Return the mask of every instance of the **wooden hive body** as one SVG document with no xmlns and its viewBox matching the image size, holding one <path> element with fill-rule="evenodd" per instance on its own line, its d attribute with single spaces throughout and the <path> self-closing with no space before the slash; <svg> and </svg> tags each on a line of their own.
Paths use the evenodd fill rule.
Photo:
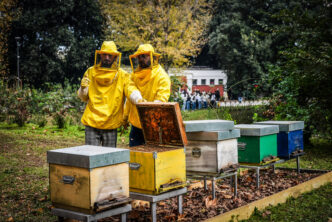
<svg viewBox="0 0 332 222">
<path fill-rule="evenodd" d="M 258 164 L 263 163 L 266 158 L 271 157 L 277 157 L 277 134 L 279 131 L 278 126 L 273 125 L 267 126 L 254 125 L 244 124 L 236 125 L 235 128 L 240 129 L 241 136 L 238 140 L 238 147 L 239 163 L 253 163 Z"/>
<path fill-rule="evenodd" d="M 147 144 L 130 148 L 130 191 L 135 192 L 149 194 L 159 194 L 166 191 L 186 186 L 186 175 L 185 160 L 184 145 L 187 142 L 181 115 L 178 103 L 141 103 L 137 105 L 141 123 L 143 128 L 143 132 L 146 143 Z"/>
<path fill-rule="evenodd" d="M 220 173 L 236 167 L 238 163 L 238 157 L 237 140 L 236 138 L 240 136 L 240 132 L 237 128 L 233 130 L 229 130 L 210 132 L 201 132 L 187 133 L 188 139 L 188 144 L 186 147 L 186 168 L 189 174 L 202 173 L 218 174 Z"/>
<path fill-rule="evenodd" d="M 49 172 L 51 200 L 54 206 L 60 208 L 91 214 L 112 207 L 116 206 L 128 200 L 129 196 L 129 151 L 124 149 L 99 147 L 86 145 L 86 146 L 75 147 L 49 151 L 47 155 L 49 164 Z"/>
</svg>

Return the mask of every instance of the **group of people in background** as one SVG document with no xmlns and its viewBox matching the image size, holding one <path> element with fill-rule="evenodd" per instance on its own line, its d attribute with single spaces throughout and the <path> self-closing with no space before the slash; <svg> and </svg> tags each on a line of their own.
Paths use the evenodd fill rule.
<svg viewBox="0 0 332 222">
<path fill-rule="evenodd" d="M 182 107 L 182 110 L 188 110 L 205 109 L 209 107 L 211 108 L 215 108 L 217 106 L 217 102 L 220 101 L 220 97 L 221 98 L 219 89 L 217 89 L 214 93 L 210 92 L 208 92 L 208 93 L 204 91 L 200 92 L 199 90 L 195 90 L 194 92 L 190 92 L 184 89 L 181 93 L 181 98 L 180 102 Z"/>
</svg>

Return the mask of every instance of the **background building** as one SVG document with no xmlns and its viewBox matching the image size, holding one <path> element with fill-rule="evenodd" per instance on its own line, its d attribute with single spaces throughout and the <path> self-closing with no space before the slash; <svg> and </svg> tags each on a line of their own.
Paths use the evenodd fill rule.
<svg viewBox="0 0 332 222">
<path fill-rule="evenodd" d="M 184 81 L 187 85 L 189 91 L 193 91 L 197 90 L 209 92 L 215 92 L 216 89 L 219 88 L 220 94 L 222 96 L 224 91 L 225 91 L 227 84 L 227 76 L 225 72 L 219 69 L 214 69 L 206 67 L 194 67 L 184 70 L 178 71 L 174 69 L 169 70 L 169 75 L 172 76 L 181 76 Z"/>
</svg>

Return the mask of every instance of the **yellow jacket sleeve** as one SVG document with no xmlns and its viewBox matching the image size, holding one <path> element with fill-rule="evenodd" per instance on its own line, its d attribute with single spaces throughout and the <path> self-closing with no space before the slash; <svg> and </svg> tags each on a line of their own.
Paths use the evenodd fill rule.
<svg viewBox="0 0 332 222">
<path fill-rule="evenodd" d="M 168 100 L 170 96 L 170 92 L 171 82 L 169 76 L 165 73 L 163 73 L 162 78 L 160 78 L 158 85 L 157 92 L 155 96 L 154 101 L 168 102 Z"/>
<path fill-rule="evenodd" d="M 88 85 L 86 86 L 85 84 L 88 84 L 90 80 L 89 75 L 89 70 L 87 70 L 84 74 L 82 79 L 81 81 L 81 85 L 78 91 L 77 92 L 78 97 L 84 102 L 88 102 L 89 96 L 88 98 L 88 93 L 89 89 L 88 91 L 89 86 Z"/>
</svg>

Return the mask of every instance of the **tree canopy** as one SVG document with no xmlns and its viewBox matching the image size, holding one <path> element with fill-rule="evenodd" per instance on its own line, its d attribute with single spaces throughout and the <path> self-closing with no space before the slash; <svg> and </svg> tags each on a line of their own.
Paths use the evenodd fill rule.
<svg viewBox="0 0 332 222">
<path fill-rule="evenodd" d="M 65 78 L 73 81 L 82 76 L 86 68 L 93 64 L 94 51 L 100 43 L 102 36 L 102 30 L 103 20 L 98 2 L 94 0 L 84 0 L 80 1 L 70 0 L 66 1 L 56 0 L 57 1 L 49 0 L 42 1 L 34 0 L 23 0 L 19 2 L 18 7 L 21 11 L 21 15 L 13 20 L 12 27 L 8 42 L 9 48 L 7 55 L 10 62 L 11 76 L 16 75 L 16 49 L 15 36 L 21 37 L 21 47 L 20 49 L 21 61 L 20 65 L 21 75 L 24 81 L 39 87 L 46 82 L 63 82 Z"/>
<path fill-rule="evenodd" d="M 287 42 L 279 53 L 280 57 L 277 62 L 271 67 L 270 74 L 270 79 L 279 104 L 276 111 L 280 119 L 295 118 L 306 120 L 306 125 L 312 127 L 310 131 L 323 133 L 332 135 L 332 103 L 331 99 L 332 73 L 332 5 L 324 0 L 310 0 L 297 5 L 293 8 L 287 8 L 275 14 L 275 18 L 281 20 L 280 24 L 274 27 L 274 31 L 276 35 L 288 35 Z"/>
<path fill-rule="evenodd" d="M 11 31 L 11 26 L 13 19 L 19 15 L 19 10 L 17 10 L 17 0 L 3 0 L 1 1 L 0 2 L 0 77 L 5 77 L 8 72 L 9 72 L 8 62 L 8 57 L 6 56 L 8 53 L 8 46 L 9 34 Z"/>
<path fill-rule="evenodd" d="M 186 0 L 182 1 L 176 0 L 144 0 L 140 1 L 130 0 L 118 0 L 114 1 L 106 0 L 100 0 L 102 8 L 107 24 L 105 31 L 106 38 L 115 41 L 122 51 L 127 52 L 132 52 L 137 48 L 139 44 L 146 43 L 151 43 L 162 56 L 161 62 L 167 71 L 169 67 L 181 67 L 191 64 L 191 58 L 196 56 L 200 51 L 206 40 L 204 36 L 211 14 L 211 10 L 209 1 L 201 0 Z"/>
</svg>

